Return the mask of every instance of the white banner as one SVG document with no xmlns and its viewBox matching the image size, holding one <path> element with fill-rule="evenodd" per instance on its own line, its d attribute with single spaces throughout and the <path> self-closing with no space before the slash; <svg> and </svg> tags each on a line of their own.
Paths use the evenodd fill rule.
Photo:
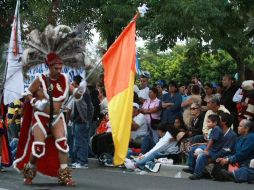
<svg viewBox="0 0 254 190">
<path fill-rule="evenodd" d="M 15 11 L 15 15 L 13 20 L 11 36 L 8 50 L 7 55 L 7 59 L 6 63 L 7 67 L 5 72 L 4 90 L 3 95 L 4 93 L 4 104 L 6 105 L 12 102 L 17 99 L 19 99 L 23 96 L 20 95 L 23 93 L 24 89 L 23 77 L 22 72 L 22 65 L 20 61 L 23 51 L 21 44 L 21 39 L 20 20 L 19 11 L 20 1 L 18 0 L 17 3 Z"/>
<path fill-rule="evenodd" d="M 37 74 L 46 73 L 48 73 L 48 68 L 45 64 L 41 64 L 29 70 L 27 74 L 29 78 L 29 79 L 24 81 L 24 87 L 26 90 L 35 78 Z M 72 82 L 74 76 L 79 75 L 83 78 L 85 78 L 85 70 L 83 69 L 74 69 L 69 67 L 65 67 L 64 65 L 62 72 L 68 75 L 69 79 L 69 82 Z"/>
</svg>

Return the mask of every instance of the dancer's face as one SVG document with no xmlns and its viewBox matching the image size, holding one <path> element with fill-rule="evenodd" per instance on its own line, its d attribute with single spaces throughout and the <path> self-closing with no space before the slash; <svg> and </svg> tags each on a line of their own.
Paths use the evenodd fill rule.
<svg viewBox="0 0 254 190">
<path fill-rule="evenodd" d="M 53 64 L 53 65 L 49 67 L 50 72 L 50 76 L 53 78 L 57 79 L 60 75 L 62 71 L 62 64 Z"/>
</svg>

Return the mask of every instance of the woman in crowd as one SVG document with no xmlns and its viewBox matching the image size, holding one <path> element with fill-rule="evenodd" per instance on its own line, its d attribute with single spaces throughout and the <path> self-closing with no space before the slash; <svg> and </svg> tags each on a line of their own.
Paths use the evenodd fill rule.
<svg viewBox="0 0 254 190">
<path fill-rule="evenodd" d="M 155 124 L 154 125 L 153 121 L 157 121 L 157 125 L 160 121 L 160 117 L 161 113 L 160 106 L 160 101 L 157 97 L 158 93 L 158 89 L 154 87 L 150 89 L 149 94 L 149 98 L 146 100 L 145 101 L 140 111 L 143 115 L 144 114 L 146 119 L 149 126 L 149 130 L 150 130 L 152 134 L 151 134 L 155 143 L 158 141 L 159 137 Z"/>
<path fill-rule="evenodd" d="M 192 117 L 190 128 L 189 127 L 184 137 L 185 138 L 181 140 L 181 151 L 186 154 L 188 154 L 190 147 L 192 143 L 202 142 L 203 136 L 202 130 L 203 126 L 204 118 L 205 114 L 201 110 L 201 104 L 195 102 L 191 104 L 190 109 L 190 113 Z"/>
<path fill-rule="evenodd" d="M 162 112 L 162 116 L 161 121 L 163 124 L 167 124 L 171 126 L 173 125 L 176 117 L 182 116 L 182 112 L 181 108 L 182 98 L 180 94 L 178 92 L 178 87 L 176 82 L 175 81 L 171 81 L 168 86 L 168 93 L 163 95 L 161 102 Z"/>
<path fill-rule="evenodd" d="M 214 95 L 213 91 L 214 91 L 213 87 L 211 83 L 205 83 L 204 88 L 205 95 L 202 99 L 202 109 L 203 111 L 207 111 L 208 110 L 207 105 L 208 100 Z"/>
<path fill-rule="evenodd" d="M 200 87 L 197 85 L 193 85 L 191 88 L 191 94 L 187 100 L 183 102 L 182 103 L 181 105 L 184 109 L 183 117 L 185 125 L 186 125 L 188 129 L 189 128 L 191 123 L 190 123 L 192 118 L 190 112 L 190 106 L 193 102 L 197 102 L 197 103 L 201 104 Z"/>
</svg>

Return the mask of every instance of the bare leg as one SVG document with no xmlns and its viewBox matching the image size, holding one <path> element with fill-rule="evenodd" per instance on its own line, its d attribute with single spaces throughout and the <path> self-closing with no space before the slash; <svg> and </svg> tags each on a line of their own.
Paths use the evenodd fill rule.
<svg viewBox="0 0 254 190">
<path fill-rule="evenodd" d="M 60 164 L 60 168 L 58 171 L 58 173 L 59 183 L 63 185 L 70 186 L 75 186 L 75 183 L 72 178 L 71 174 L 71 170 L 67 167 L 68 157 L 68 152 L 66 152 L 62 151 L 67 149 L 64 149 L 67 147 L 67 139 L 66 139 L 61 142 L 62 147 L 61 148 L 64 150 L 58 150 L 59 160 Z M 66 137 L 65 130 L 65 121 L 61 119 L 59 119 L 59 120 L 52 128 L 52 133 L 54 136 L 56 140 Z M 63 145 L 63 143 L 66 143 L 66 144 Z M 60 144 L 58 145 L 60 146 Z"/>
<path fill-rule="evenodd" d="M 31 153 L 29 161 L 28 165 L 27 163 L 23 170 L 24 180 L 24 184 L 29 185 L 33 184 L 32 183 L 32 181 L 36 174 L 36 164 L 37 158 Z M 43 142 L 45 141 L 45 137 L 43 132 L 42 131 L 39 127 L 35 127 L 33 130 L 34 140 L 34 142 Z"/>
<path fill-rule="evenodd" d="M 34 141 L 38 141 L 43 142 L 45 141 L 45 137 L 43 132 L 42 131 L 39 127 L 35 127 L 33 131 L 34 139 Z M 31 154 L 30 157 L 30 163 L 34 165 L 36 165 L 37 158 Z"/>
<path fill-rule="evenodd" d="M 55 138 L 55 139 L 59 139 L 64 137 L 66 136 L 64 127 L 64 123 L 62 122 L 65 122 L 61 119 L 59 119 L 59 120 L 52 128 L 52 133 Z M 68 162 L 68 153 L 63 152 L 59 150 L 58 151 L 59 160 L 60 164 L 67 164 Z"/>
</svg>

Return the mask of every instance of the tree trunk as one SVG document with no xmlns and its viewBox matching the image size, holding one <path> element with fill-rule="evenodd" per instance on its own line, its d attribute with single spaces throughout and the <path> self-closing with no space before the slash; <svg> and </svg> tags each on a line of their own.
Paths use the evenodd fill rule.
<svg viewBox="0 0 254 190">
<path fill-rule="evenodd" d="M 243 60 L 234 48 L 230 48 L 226 50 L 228 51 L 228 52 L 235 61 L 236 61 L 237 65 L 238 76 L 238 80 L 240 84 L 245 80 L 245 64 Z"/>
<path fill-rule="evenodd" d="M 241 62 L 237 62 L 237 68 L 239 76 L 238 76 L 240 84 L 241 83 L 245 80 L 245 63 L 240 61 Z"/>
<path fill-rule="evenodd" d="M 54 26 L 58 25 L 57 24 L 58 15 L 60 3 L 60 0 L 52 0 L 52 4 L 50 10 L 49 9 L 48 23 Z"/>
</svg>

